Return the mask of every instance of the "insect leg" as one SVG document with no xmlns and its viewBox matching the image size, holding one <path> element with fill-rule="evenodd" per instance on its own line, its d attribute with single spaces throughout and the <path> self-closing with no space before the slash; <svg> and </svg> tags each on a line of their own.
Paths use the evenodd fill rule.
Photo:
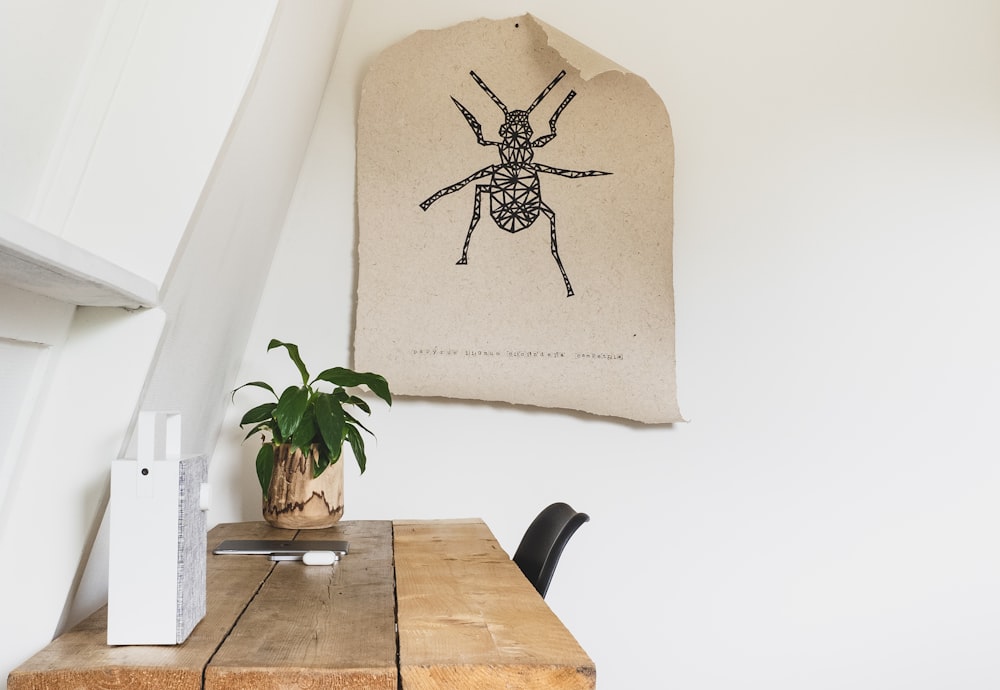
<svg viewBox="0 0 1000 690">
<path fill-rule="evenodd" d="M 550 222 L 551 250 L 557 264 L 564 280 L 567 290 L 567 297 L 573 296 L 574 294 L 570 281 L 564 268 L 558 253 L 556 233 L 556 220 L 554 211 L 545 203 L 541 201 L 540 206 L 540 210 L 548 217 Z"/>
<path fill-rule="evenodd" d="M 441 189 L 420 204 L 421 209 L 425 211 L 436 201 L 441 197 L 459 190 L 469 183 L 477 179 L 491 175 L 497 166 L 491 165 L 476 172 L 460 181 Z"/>
<path fill-rule="evenodd" d="M 594 170 L 586 171 L 577 171 L 553 167 L 537 163 L 531 163 L 532 167 L 538 172 L 552 174 L 570 178 L 576 178 L 596 176 L 610 175 L 614 173 L 603 171 Z"/>
<path fill-rule="evenodd" d="M 467 265 L 467 254 L 473 232 L 480 219 L 481 213 L 481 198 L 484 193 L 489 193 L 491 188 L 490 185 L 476 185 L 474 207 L 469 229 L 463 246 L 461 258 L 456 263 L 456 265 Z"/>
</svg>

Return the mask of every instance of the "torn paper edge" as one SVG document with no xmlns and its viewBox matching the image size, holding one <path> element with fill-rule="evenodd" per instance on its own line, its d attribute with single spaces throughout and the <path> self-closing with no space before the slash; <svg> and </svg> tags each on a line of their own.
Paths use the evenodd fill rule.
<svg viewBox="0 0 1000 690">
<path fill-rule="evenodd" d="M 531 22 L 546 35 L 548 46 L 559 53 L 565 61 L 579 71 L 580 78 L 587 81 L 608 71 L 615 71 L 625 74 L 631 74 L 628 70 L 566 34 L 529 13 L 519 19 L 526 22 Z"/>
</svg>

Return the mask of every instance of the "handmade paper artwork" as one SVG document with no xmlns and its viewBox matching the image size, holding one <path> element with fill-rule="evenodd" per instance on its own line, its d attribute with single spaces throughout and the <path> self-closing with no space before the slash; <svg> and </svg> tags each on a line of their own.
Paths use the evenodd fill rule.
<svg viewBox="0 0 1000 690">
<path fill-rule="evenodd" d="M 354 346 L 354 368 L 384 372 L 397 394 L 500 402 L 576 411 L 652 423 L 682 422 L 676 395 L 672 269 L 673 139 L 666 107 L 644 80 L 529 14 L 504 20 L 475 20 L 440 30 L 418 32 L 382 52 L 371 65 L 363 82 L 357 122 L 358 294 Z"/>
</svg>

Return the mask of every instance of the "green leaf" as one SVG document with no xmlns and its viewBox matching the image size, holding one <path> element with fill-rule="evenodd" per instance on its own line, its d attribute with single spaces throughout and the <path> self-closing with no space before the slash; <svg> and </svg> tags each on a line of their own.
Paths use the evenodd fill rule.
<svg viewBox="0 0 1000 690">
<path fill-rule="evenodd" d="M 309 392 L 307 388 L 290 386 L 282 394 L 273 413 L 274 418 L 284 438 L 291 438 L 301 423 L 309 401 Z"/>
<path fill-rule="evenodd" d="M 251 429 L 244 438 L 243 441 L 247 440 L 258 433 L 262 433 L 266 430 L 271 432 L 273 437 L 277 438 L 274 433 L 274 421 L 269 421 L 267 422 L 262 422 Z M 275 442 L 281 442 L 276 440 L 275 440 Z"/>
<path fill-rule="evenodd" d="M 232 394 L 234 398 L 236 392 L 246 387 L 257 387 L 265 389 L 272 393 L 277 400 L 278 396 L 277 395 L 271 386 L 265 382 L 261 381 L 252 381 L 254 382 L 249 382 L 242 385 L 233 390 Z"/>
<path fill-rule="evenodd" d="M 251 409 L 245 413 L 240 422 L 240 427 L 250 424 L 256 424 L 263 422 L 272 418 L 273 412 L 278 403 L 270 402 L 258 406 Z"/>
<path fill-rule="evenodd" d="M 308 384 L 309 376 L 308 372 L 299 354 L 298 346 L 294 344 L 280 341 L 276 339 L 272 339 L 269 344 L 267 350 L 269 351 L 278 347 L 285 347 L 290 358 L 299 370 L 304 385 Z"/>
<path fill-rule="evenodd" d="M 366 413 L 370 415 L 371 411 L 370 407 L 366 401 L 356 396 L 350 396 L 343 402 L 356 406 L 362 410 Z"/>
<path fill-rule="evenodd" d="M 371 436 L 375 437 L 374 433 L 370 430 L 361 422 L 356 418 L 345 411 L 344 414 L 347 419 L 352 423 L 367 432 Z"/>
<path fill-rule="evenodd" d="M 318 452 L 317 462 L 314 463 L 313 472 L 313 477 L 315 478 L 320 476 L 327 468 L 331 463 L 329 451 L 324 443 L 317 444 Z"/>
<path fill-rule="evenodd" d="M 270 483 L 273 472 L 274 462 L 274 444 L 266 443 L 261 446 L 256 458 L 256 468 L 258 477 L 264 497 L 266 498 L 268 493 Z"/>
<path fill-rule="evenodd" d="M 322 371 L 313 382 L 322 380 L 338 386 L 349 387 L 364 385 L 391 406 L 392 401 L 390 391 L 386 379 L 380 375 L 368 372 L 364 373 L 359 373 L 343 367 L 335 367 Z"/>
<path fill-rule="evenodd" d="M 334 461 L 339 458 L 342 445 L 345 439 L 345 415 L 339 404 L 331 394 L 320 393 L 314 398 L 315 418 L 323 441 Z"/>
<path fill-rule="evenodd" d="M 311 444 L 317 440 L 319 435 L 316 426 L 315 415 L 311 407 L 307 407 L 303 414 L 302 419 L 291 438 L 290 442 L 293 446 L 297 446 L 302 449 L 304 453 L 308 454 Z"/>
<path fill-rule="evenodd" d="M 366 457 L 364 449 L 364 441 L 359 432 L 352 425 L 347 425 L 346 430 L 348 439 L 361 473 L 364 473 L 366 466 Z"/>
</svg>

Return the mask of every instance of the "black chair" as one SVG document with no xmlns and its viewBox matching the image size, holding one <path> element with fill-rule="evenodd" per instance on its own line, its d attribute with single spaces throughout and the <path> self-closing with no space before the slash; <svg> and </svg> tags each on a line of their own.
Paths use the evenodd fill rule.
<svg viewBox="0 0 1000 690">
<path fill-rule="evenodd" d="M 540 512 L 527 529 L 512 559 L 544 599 L 562 552 L 569 539 L 583 523 L 589 521 L 589 515 L 576 511 L 566 503 L 558 502 L 550 505 Z"/>
</svg>

